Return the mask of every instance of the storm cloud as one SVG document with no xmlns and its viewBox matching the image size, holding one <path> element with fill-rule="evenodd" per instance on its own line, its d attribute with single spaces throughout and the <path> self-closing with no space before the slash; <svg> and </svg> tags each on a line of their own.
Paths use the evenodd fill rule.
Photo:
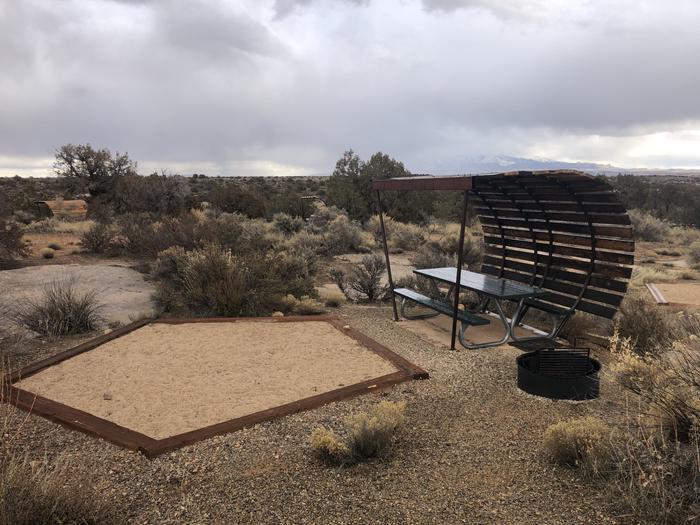
<svg viewBox="0 0 700 525">
<path fill-rule="evenodd" d="M 122 0 L 29 0 L 0 3 L 0 175 L 48 173 L 53 150 L 64 143 L 85 143 L 129 153 L 145 172 L 157 169 L 227 175 L 328 173 L 344 150 L 351 147 L 364 156 L 381 150 L 403 161 L 411 171 L 460 172 L 470 157 L 506 155 L 615 163 L 625 166 L 700 167 L 699 33 L 700 5 L 693 0 L 657 1 L 375 0 L 173 1 Z"/>
</svg>

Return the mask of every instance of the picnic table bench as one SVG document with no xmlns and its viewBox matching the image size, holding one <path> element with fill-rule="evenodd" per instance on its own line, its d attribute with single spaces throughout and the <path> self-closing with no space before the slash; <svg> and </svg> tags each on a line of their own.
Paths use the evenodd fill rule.
<svg viewBox="0 0 700 525">
<path fill-rule="evenodd" d="M 515 326 L 513 322 L 519 317 L 519 310 L 523 308 L 527 299 L 533 299 L 546 293 L 539 288 L 475 272 L 462 270 L 459 284 L 460 288 L 475 292 L 480 298 L 476 313 L 465 310 L 459 310 L 456 317 L 460 322 L 459 341 L 466 348 L 473 349 L 491 347 L 500 345 L 512 338 Z M 431 298 L 412 290 L 404 288 L 395 289 L 394 293 L 401 297 L 401 313 L 405 318 L 414 319 L 441 314 L 453 316 L 454 308 L 451 303 L 451 298 L 455 291 L 457 280 L 457 268 L 450 267 L 413 270 L 415 274 L 427 278 L 432 285 L 435 296 L 442 296 L 441 300 Z M 491 302 L 504 329 L 504 336 L 500 339 L 479 343 L 468 343 L 465 338 L 465 332 L 469 326 L 482 326 L 491 322 L 478 314 L 486 311 Z M 436 314 L 411 314 L 406 312 L 406 304 L 407 300 L 433 310 Z M 503 301 L 516 301 L 518 305 L 512 321 L 508 319 L 503 309 Z M 440 293 L 437 283 L 447 284 L 449 288 L 446 292 Z"/>
</svg>

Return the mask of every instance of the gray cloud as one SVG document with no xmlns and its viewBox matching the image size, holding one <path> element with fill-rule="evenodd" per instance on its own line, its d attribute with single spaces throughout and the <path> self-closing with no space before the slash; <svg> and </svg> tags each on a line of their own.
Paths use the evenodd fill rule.
<svg viewBox="0 0 700 525">
<path fill-rule="evenodd" d="M 700 165 L 700 152 L 684 132 L 700 129 L 700 104 L 696 104 L 700 73 L 693 60 L 700 52 L 700 40 L 694 26 L 700 7 L 691 1 L 679 0 L 673 11 L 651 2 L 624 0 L 548 6 L 536 17 L 538 2 L 498 2 L 499 6 L 524 7 L 520 14 L 500 15 L 495 2 L 438 0 L 371 2 L 358 9 L 355 2 L 174 2 L 26 0 L 0 7 L 0 58 L 4 74 L 0 86 L 0 174 L 5 164 L 15 171 L 19 157 L 35 168 L 35 159 L 50 157 L 53 149 L 67 142 L 87 142 L 128 152 L 144 166 L 201 171 L 197 166 L 230 174 L 264 171 L 267 165 L 291 172 L 327 173 L 343 150 L 351 146 L 364 155 L 383 149 L 417 171 L 459 171 L 461 159 L 486 154 L 557 156 L 575 160 Z M 657 132 L 670 132 L 673 152 L 660 150 L 666 142 L 647 138 Z"/>
</svg>

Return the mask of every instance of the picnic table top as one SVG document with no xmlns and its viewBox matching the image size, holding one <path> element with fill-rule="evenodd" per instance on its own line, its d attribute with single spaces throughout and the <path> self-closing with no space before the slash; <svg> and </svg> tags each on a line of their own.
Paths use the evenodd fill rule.
<svg viewBox="0 0 700 525">
<path fill-rule="evenodd" d="M 501 299 L 512 299 L 516 300 L 535 297 L 542 295 L 547 292 L 539 288 L 516 282 L 466 270 L 461 270 L 460 287 L 479 292 L 489 296 Z M 451 284 L 456 284 L 457 269 L 453 267 L 418 269 L 413 272 L 419 275 Z"/>
</svg>

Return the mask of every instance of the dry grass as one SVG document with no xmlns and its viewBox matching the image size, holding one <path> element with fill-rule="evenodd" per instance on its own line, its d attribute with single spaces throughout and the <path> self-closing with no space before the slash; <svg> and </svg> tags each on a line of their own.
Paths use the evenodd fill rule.
<svg viewBox="0 0 700 525">
<path fill-rule="evenodd" d="M 75 481 L 69 473 L 65 463 L 50 464 L 45 460 L 31 460 L 26 456 L 17 453 L 16 448 L 19 432 L 29 416 L 12 410 L 2 403 L 6 391 L 4 383 L 5 372 L 8 368 L 5 360 L 0 360 L 0 525 L 68 524 L 105 524 L 117 522 L 105 501 L 99 494 L 94 492 L 85 484 L 75 486 Z"/>
<path fill-rule="evenodd" d="M 338 292 L 333 292 L 325 294 L 323 298 L 323 302 L 326 307 L 337 308 L 341 306 L 345 301 L 345 297 L 342 293 Z"/>
<path fill-rule="evenodd" d="M 613 493 L 629 510 L 637 523 L 695 523 L 700 517 L 700 384 L 700 319 L 695 316 L 687 316 L 678 322 L 677 340 L 664 353 L 640 355 L 631 338 L 621 338 L 615 333 L 610 343 L 617 359 L 611 368 L 615 381 L 634 396 L 625 411 L 625 432 L 621 433 L 613 449 L 615 467 L 612 478 Z"/>
<path fill-rule="evenodd" d="M 543 445 L 546 452 L 553 461 L 559 464 L 579 468 L 590 477 L 598 477 L 606 471 L 610 463 L 612 451 L 612 429 L 600 419 L 589 416 L 587 417 L 559 422 L 549 427 L 545 432 L 543 438 Z"/>
<path fill-rule="evenodd" d="M 78 221 L 63 221 L 54 217 L 50 217 L 37 221 L 35 221 L 26 226 L 26 231 L 29 233 L 68 233 L 79 234 L 83 233 L 93 226 L 94 222 L 90 220 Z"/>
<path fill-rule="evenodd" d="M 89 291 L 82 293 L 77 292 L 73 279 L 63 281 L 54 281 L 46 285 L 40 298 L 27 300 L 12 313 L 12 317 L 17 324 L 36 333 L 53 337 L 74 334 L 86 333 L 97 329 L 103 320 L 98 312 L 101 308 L 95 291 Z"/>
<path fill-rule="evenodd" d="M 386 455 L 394 441 L 396 432 L 405 422 L 405 403 L 382 402 L 367 412 L 360 412 L 349 417 L 345 422 L 347 438 L 343 439 L 334 432 L 324 427 L 315 428 L 310 437 L 311 446 L 320 458 L 328 463 L 349 465 Z"/>
</svg>

